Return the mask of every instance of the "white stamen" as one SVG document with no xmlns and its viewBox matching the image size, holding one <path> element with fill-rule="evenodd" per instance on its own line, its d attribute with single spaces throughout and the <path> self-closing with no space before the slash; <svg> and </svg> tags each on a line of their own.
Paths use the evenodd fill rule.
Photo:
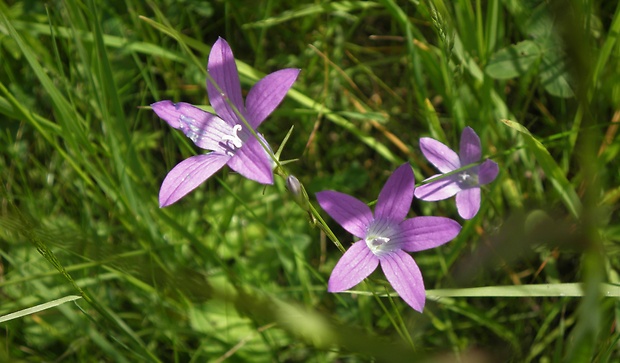
<svg viewBox="0 0 620 363">
<path fill-rule="evenodd" d="M 374 236 L 367 236 L 365 240 L 367 246 L 371 251 L 375 255 L 379 256 L 387 252 L 390 252 L 392 248 L 389 244 L 390 238 L 382 236 L 372 235 Z"/>
<path fill-rule="evenodd" d="M 364 240 L 367 246 L 375 256 L 379 256 L 388 253 L 398 248 L 398 244 L 395 244 L 396 240 L 391 240 L 398 234 L 399 228 L 398 223 L 395 221 L 387 219 L 379 219 L 372 222 L 368 229 Z"/>
<path fill-rule="evenodd" d="M 233 151 L 242 147 L 243 146 L 243 142 L 237 133 L 242 130 L 242 126 L 238 124 L 232 127 L 232 135 L 223 135 L 222 140 L 225 144 L 230 150 L 225 152 L 230 156 L 234 155 Z"/>
<path fill-rule="evenodd" d="M 463 186 L 474 186 L 478 185 L 478 177 L 476 173 L 475 172 L 473 173 L 463 172 L 459 174 L 460 184 Z"/>
</svg>

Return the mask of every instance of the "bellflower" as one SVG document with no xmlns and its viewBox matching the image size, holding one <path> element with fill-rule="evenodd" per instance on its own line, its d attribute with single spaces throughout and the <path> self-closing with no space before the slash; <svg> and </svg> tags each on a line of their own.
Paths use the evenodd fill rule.
<svg viewBox="0 0 620 363">
<path fill-rule="evenodd" d="M 226 164 L 232 169 L 247 178 L 265 184 L 273 184 L 272 158 L 261 144 L 248 129 L 243 119 L 255 130 L 281 102 L 299 74 L 300 69 L 283 69 L 267 75 L 251 88 L 244 103 L 237 69 L 232 51 L 225 39 L 219 38 L 213 46 L 208 59 L 207 71 L 215 83 L 207 79 L 207 91 L 211 104 L 217 115 L 206 112 L 190 104 L 182 102 L 174 103 L 168 100 L 157 102 L 151 105 L 155 113 L 175 129 L 179 129 L 199 147 L 212 152 L 190 157 L 178 164 L 168 173 L 160 189 L 159 200 L 160 208 L 174 203 L 201 184 Z M 266 146 L 263 135 L 257 134 Z"/>
<path fill-rule="evenodd" d="M 414 309 L 421 312 L 425 304 L 425 287 L 420 270 L 412 257 L 406 252 L 414 252 L 433 248 L 443 244 L 457 236 L 461 227 L 455 220 L 442 217 L 417 217 L 405 219 L 412 202 L 415 186 L 414 177 L 411 166 L 407 163 L 402 165 L 391 175 L 379 194 L 374 214 L 366 204 L 351 196 L 334 191 L 323 191 L 316 194 L 317 199 L 322 208 L 347 231 L 360 239 L 349 248 L 336 265 L 328 282 L 328 292 L 339 292 L 352 288 L 368 276 L 380 265 L 387 279 L 402 299 Z"/>
<path fill-rule="evenodd" d="M 478 165 L 474 165 L 462 171 L 428 183 L 418 187 L 415 191 L 416 198 L 427 201 L 436 201 L 446 199 L 456 195 L 456 204 L 459 215 L 465 219 L 471 219 L 476 215 L 480 207 L 480 186 L 492 182 L 497 176 L 499 171 L 498 164 L 488 159 Z M 420 147 L 423 154 L 441 173 L 445 174 L 475 163 L 479 162 L 481 158 L 481 143 L 479 138 L 472 128 L 466 127 L 461 134 L 459 155 L 442 143 L 431 138 L 420 138 Z M 443 174 L 437 174 L 425 180 L 433 179 Z"/>
</svg>

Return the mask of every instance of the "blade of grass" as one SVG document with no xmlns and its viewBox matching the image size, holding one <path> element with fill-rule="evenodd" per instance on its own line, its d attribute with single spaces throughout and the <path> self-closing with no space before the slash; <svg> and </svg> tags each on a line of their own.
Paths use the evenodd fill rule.
<svg viewBox="0 0 620 363">
<path fill-rule="evenodd" d="M 554 187 L 573 217 L 578 218 L 582 210 L 581 202 L 574 188 L 566 177 L 565 174 L 542 143 L 535 138 L 524 126 L 515 121 L 505 119 L 501 121 L 509 127 L 519 132 L 523 137 L 527 146 L 534 155 Z"/>
<path fill-rule="evenodd" d="M 506 286 L 491 286 L 451 289 L 427 289 L 426 292 L 427 297 L 441 302 L 442 298 L 471 297 L 483 297 L 487 298 L 500 297 L 582 297 L 586 295 L 583 289 L 583 283 L 560 283 L 556 284 L 530 284 Z M 601 283 L 598 288 L 603 296 L 616 298 L 620 296 L 620 285 L 605 283 Z M 345 293 L 360 295 L 374 295 L 374 292 L 350 290 Z M 387 297 L 387 294 L 377 294 L 378 296 Z M 390 296 L 399 296 L 395 293 L 390 293 Z"/>
<path fill-rule="evenodd" d="M 65 297 L 57 299 L 41 304 L 12 313 L 0 316 L 0 323 L 11 320 L 43 311 L 60 305 L 70 301 L 74 301 L 83 297 L 75 295 L 70 295 Z"/>
</svg>

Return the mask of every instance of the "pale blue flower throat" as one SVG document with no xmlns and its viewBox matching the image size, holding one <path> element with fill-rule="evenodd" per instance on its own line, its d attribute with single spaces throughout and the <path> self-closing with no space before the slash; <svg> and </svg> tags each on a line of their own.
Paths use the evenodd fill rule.
<svg viewBox="0 0 620 363">
<path fill-rule="evenodd" d="M 394 221 L 382 220 L 375 220 L 369 227 L 365 239 L 368 248 L 377 256 L 395 249 L 396 247 L 393 243 L 389 243 L 391 239 L 390 237 L 394 235 L 395 229 Z"/>
</svg>

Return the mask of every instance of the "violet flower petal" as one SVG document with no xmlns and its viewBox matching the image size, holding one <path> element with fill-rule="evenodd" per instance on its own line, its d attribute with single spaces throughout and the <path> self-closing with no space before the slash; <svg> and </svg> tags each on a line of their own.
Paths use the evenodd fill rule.
<svg viewBox="0 0 620 363">
<path fill-rule="evenodd" d="M 246 113 L 248 116 L 247 122 L 255 129 L 265 120 L 282 101 L 295 81 L 300 71 L 299 69 L 289 69 L 280 70 L 267 75 L 254 85 L 249 92 L 246 98 Z"/>
<path fill-rule="evenodd" d="M 421 216 L 405 220 L 400 224 L 401 230 L 399 234 L 394 236 L 394 239 L 397 239 L 402 249 L 409 252 L 416 252 L 437 247 L 453 239 L 459 234 L 461 227 L 459 223 L 449 218 L 430 216 Z"/>
<path fill-rule="evenodd" d="M 478 175 L 478 179 L 480 184 L 487 184 L 492 182 L 497 176 L 499 172 L 499 168 L 498 164 L 491 160 L 485 160 L 479 167 Z"/>
<path fill-rule="evenodd" d="M 481 142 L 478 136 L 475 132 L 471 127 L 466 127 L 462 132 L 461 136 L 460 145 L 460 149 L 459 154 L 462 166 L 477 162 L 481 159 Z"/>
<path fill-rule="evenodd" d="M 453 175 L 439 179 L 420 186 L 416 188 L 414 193 L 416 198 L 426 201 L 436 201 L 446 199 L 451 197 L 462 190 L 458 182 L 458 175 Z M 428 180 L 443 175 L 439 174 L 425 180 Z"/>
<path fill-rule="evenodd" d="M 402 250 L 396 250 L 391 253 L 383 255 L 380 260 L 381 266 L 387 279 L 401 298 L 415 310 L 422 312 L 424 307 L 426 298 L 423 278 L 419 268 L 411 256 Z"/>
<path fill-rule="evenodd" d="M 193 190 L 225 165 L 230 158 L 229 156 L 215 152 L 194 156 L 184 160 L 175 166 L 167 175 L 163 182 L 160 190 L 159 199 L 160 207 L 164 207 L 174 203 Z"/>
<path fill-rule="evenodd" d="M 374 218 L 371 210 L 366 204 L 353 197 L 346 194 L 329 190 L 316 193 L 317 200 L 321 207 L 337 222 L 348 232 L 359 238 L 365 238 L 368 227 Z"/>
<path fill-rule="evenodd" d="M 229 100 L 237 109 L 243 115 L 245 115 L 245 110 L 238 73 L 232 50 L 228 44 L 223 38 L 219 38 L 213 46 L 209 56 L 207 68 L 209 74 L 220 88 L 222 93 L 220 93 L 213 83 L 207 77 L 207 91 L 211 105 L 220 117 L 232 126 L 236 124 L 244 125 L 229 103 Z"/>
<path fill-rule="evenodd" d="M 461 167 L 459 156 L 452 150 L 444 144 L 432 138 L 420 138 L 420 148 L 425 157 L 436 167 L 443 173 L 447 173 Z"/>
<path fill-rule="evenodd" d="M 354 243 L 344 254 L 340 259 L 332 271 L 328 284 L 328 292 L 340 292 L 351 288 L 359 283 L 373 272 L 377 267 L 379 260 L 368 248 L 365 241 L 361 240 Z"/>
<path fill-rule="evenodd" d="M 375 209 L 375 219 L 388 219 L 400 221 L 405 218 L 410 208 L 412 203 L 415 185 L 414 176 L 412 169 L 409 163 L 405 163 L 395 170 L 384 185 L 379 195 Z"/>
<path fill-rule="evenodd" d="M 169 100 L 163 100 L 151 104 L 152 109 L 159 117 L 165 121 L 172 127 L 176 129 L 180 129 L 180 119 L 182 115 L 198 120 L 204 119 L 208 113 L 202 110 L 197 108 L 190 104 L 183 102 L 176 103 L 176 104 Z"/>
<path fill-rule="evenodd" d="M 251 136 L 240 149 L 236 150 L 234 155 L 228 162 L 228 166 L 235 171 L 247 178 L 258 182 L 262 184 L 273 184 L 273 175 L 271 163 L 271 159 L 258 140 L 253 136 Z"/>
<path fill-rule="evenodd" d="M 460 192 L 456 195 L 456 204 L 458 212 L 461 217 L 465 219 L 470 219 L 474 217 L 477 213 L 480 207 L 481 196 L 480 187 L 472 187 L 474 188 L 465 189 Z"/>
<path fill-rule="evenodd" d="M 163 119 L 174 128 L 179 129 L 199 147 L 203 149 L 218 151 L 223 154 L 225 151 L 221 144 L 222 138 L 226 135 L 230 135 L 232 131 L 231 127 L 225 121 L 214 115 L 189 104 L 181 102 L 175 104 L 170 101 L 161 101 L 151 105 L 153 109 L 159 117 Z"/>
</svg>

